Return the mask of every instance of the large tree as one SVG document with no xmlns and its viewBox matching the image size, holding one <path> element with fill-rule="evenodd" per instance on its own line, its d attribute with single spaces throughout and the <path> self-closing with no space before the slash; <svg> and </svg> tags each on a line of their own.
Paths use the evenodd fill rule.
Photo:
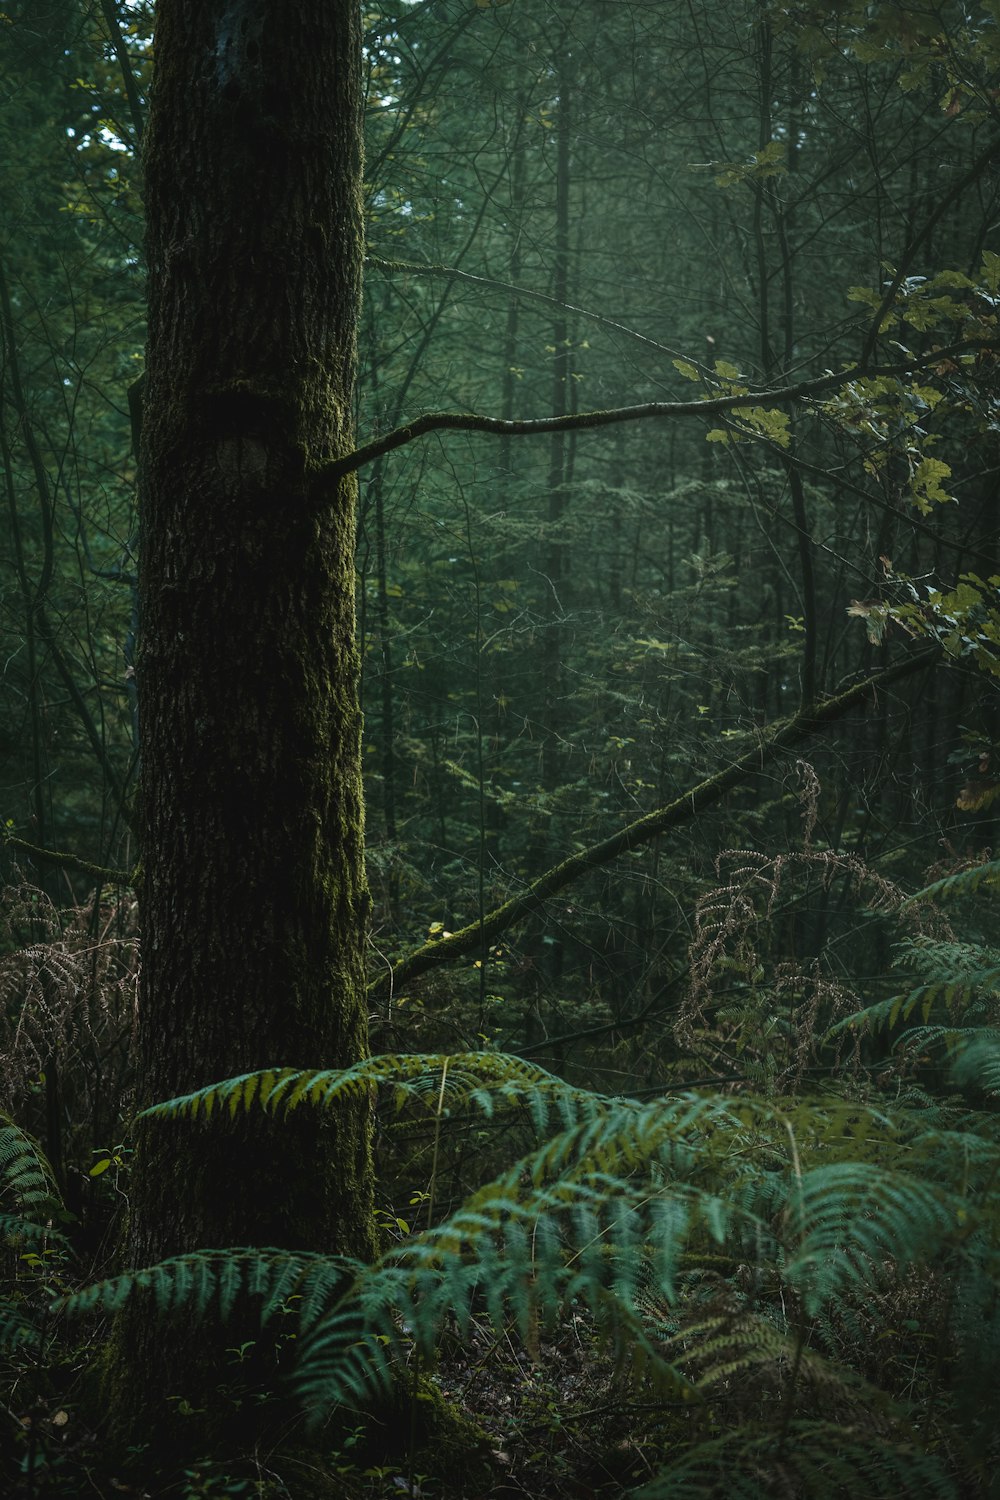
<svg viewBox="0 0 1000 1500">
<path fill-rule="evenodd" d="M 141 902 L 144 960 L 139 1026 L 139 1104 L 262 1065 L 340 1065 L 363 1055 L 367 1041 L 362 956 L 366 924 L 353 567 L 355 482 L 350 475 L 315 501 L 314 473 L 351 448 L 362 243 L 359 12 L 353 0 L 159 0 L 156 18 L 156 77 L 144 147 L 149 303 L 141 467 Z M 188 1128 L 148 1122 L 139 1137 L 130 1226 L 130 1259 L 143 1265 L 194 1247 L 257 1243 L 368 1253 L 371 1248 L 371 1175 L 366 1104 L 333 1121 L 318 1153 L 315 1119 L 290 1132 L 259 1120 L 195 1141 Z M 163 1337 L 139 1315 L 127 1327 L 128 1368 L 139 1379 L 178 1389 Z"/>
<path fill-rule="evenodd" d="M 633 418 L 722 417 L 745 410 L 780 450 L 783 430 L 752 412 L 831 394 L 843 375 L 801 380 L 769 397 L 705 366 L 693 399 L 574 415 L 568 398 L 549 421 L 510 421 L 444 413 L 413 421 L 356 450 L 353 435 L 355 346 L 362 251 L 359 16 L 353 0 L 159 0 L 156 86 L 144 148 L 150 302 L 142 443 L 141 837 L 144 968 L 139 1047 L 140 1104 L 261 1067 L 349 1065 L 366 1049 L 363 959 L 367 910 L 363 865 L 353 567 L 355 470 L 434 430 L 549 435 L 552 491 L 564 484 L 559 444 L 572 427 L 602 427 Z M 246 1117 L 232 1131 L 195 1134 L 189 1123 L 147 1119 L 140 1133 L 130 1229 L 130 1259 L 141 1266 L 181 1251 L 250 1243 L 366 1255 L 373 1249 L 368 1106 L 360 1099 L 326 1122 L 319 1144 L 315 1119 Z M 168 1395 L 186 1386 L 183 1334 L 171 1342 L 139 1313 L 123 1327 L 124 1366 Z M 569 878 L 647 840 L 697 804 L 690 793 L 620 836 L 600 842 L 523 901 L 502 909 L 499 930 Z M 774 735 L 777 748 L 851 705 L 865 690 L 856 687 Z M 704 806 L 761 760 L 755 749 L 697 790 Z M 488 936 L 480 885 L 480 918 L 448 952 L 465 951 Z M 762 356 L 758 381 L 794 379 Z M 568 211 L 558 216 L 557 254 L 567 253 Z M 907 371 L 921 362 L 908 354 L 890 368 Z M 554 298 L 561 309 L 568 290 L 559 279 Z M 699 382 L 699 372 L 683 360 L 680 372 Z"/>
</svg>

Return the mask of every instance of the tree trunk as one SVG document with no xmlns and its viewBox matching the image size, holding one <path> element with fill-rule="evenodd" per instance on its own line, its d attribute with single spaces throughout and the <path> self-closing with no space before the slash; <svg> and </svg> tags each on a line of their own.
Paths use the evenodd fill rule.
<svg viewBox="0 0 1000 1500">
<path fill-rule="evenodd" d="M 140 700 L 143 970 L 139 1030 L 139 1104 L 264 1066 L 342 1066 L 364 1054 L 367 1043 L 363 966 L 366 912 L 353 564 L 355 481 L 342 481 L 334 504 L 320 513 L 307 497 L 313 471 L 351 448 L 362 247 L 359 12 L 353 0 L 158 0 L 156 19 L 156 78 L 144 151 L 150 303 L 141 466 L 141 637 L 138 666 Z M 364 1102 L 322 1124 L 308 1109 L 282 1122 L 145 1123 L 137 1144 L 129 1249 L 133 1266 L 202 1246 L 281 1245 L 365 1255 L 373 1248 L 368 1104 Z M 139 1315 L 126 1319 L 120 1347 L 130 1385 L 184 1396 L 204 1353 Z"/>
</svg>

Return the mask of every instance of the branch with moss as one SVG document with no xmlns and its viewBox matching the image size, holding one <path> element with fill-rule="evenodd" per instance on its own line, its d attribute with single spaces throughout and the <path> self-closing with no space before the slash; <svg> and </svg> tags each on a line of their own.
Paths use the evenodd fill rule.
<svg viewBox="0 0 1000 1500">
<path fill-rule="evenodd" d="M 26 855 L 38 863 L 59 867 L 69 872 L 84 875 L 100 885 L 130 886 L 135 883 L 135 871 L 129 872 L 119 869 L 100 866 L 69 853 L 51 850 L 35 845 L 4 830 L 2 841 L 4 846 Z"/>
<path fill-rule="evenodd" d="M 423 973 L 496 940 L 504 932 L 539 909 L 547 899 L 588 872 L 641 847 L 669 829 L 687 821 L 775 759 L 784 750 L 846 714 L 868 696 L 935 663 L 942 652 L 935 646 L 915 653 L 782 721 L 750 750 L 667 805 L 656 809 L 606 838 L 555 865 L 499 907 L 447 937 L 430 940 L 403 957 L 369 985 L 369 997 L 375 1001 L 383 1000 Z"/>
<path fill-rule="evenodd" d="M 978 340 L 967 340 L 893 363 L 880 365 L 859 363 L 839 372 L 782 387 L 680 401 L 655 402 L 556 416 L 525 419 L 495 418 L 467 412 L 428 412 L 318 469 L 313 479 L 313 495 L 322 504 L 340 479 L 391 452 L 436 431 L 470 432 L 499 436 L 522 437 L 538 436 L 563 431 L 582 431 L 641 420 L 717 416 L 743 408 L 766 408 L 805 402 L 858 379 L 900 378 L 974 350 L 994 349 L 996 345 Z"/>
</svg>

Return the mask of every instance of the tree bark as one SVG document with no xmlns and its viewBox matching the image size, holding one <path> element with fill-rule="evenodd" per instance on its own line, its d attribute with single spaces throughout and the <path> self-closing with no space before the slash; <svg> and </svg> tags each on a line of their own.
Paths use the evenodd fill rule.
<svg viewBox="0 0 1000 1500">
<path fill-rule="evenodd" d="M 346 1066 L 367 1048 L 363 958 L 368 897 L 365 883 L 353 563 L 355 480 L 346 477 L 319 508 L 309 498 L 315 472 L 351 452 L 362 245 L 359 11 L 353 0 L 159 0 L 156 16 L 156 77 L 144 149 L 150 301 L 141 462 L 141 639 L 137 669 L 140 702 L 143 970 L 138 1037 L 140 1106 L 260 1066 Z M 315 1115 L 273 1123 L 257 1116 L 194 1130 L 178 1122 L 145 1122 L 138 1137 L 128 1250 L 133 1266 L 199 1247 L 279 1244 L 367 1256 L 373 1248 L 369 1108 L 361 1104 L 320 1126 Z M 120 1361 L 131 1388 L 184 1396 L 205 1353 L 135 1312 L 123 1324 Z"/>
</svg>

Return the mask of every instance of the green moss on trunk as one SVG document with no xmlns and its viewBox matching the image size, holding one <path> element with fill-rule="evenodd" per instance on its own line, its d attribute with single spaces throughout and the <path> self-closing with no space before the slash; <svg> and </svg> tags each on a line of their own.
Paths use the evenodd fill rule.
<svg viewBox="0 0 1000 1500">
<path fill-rule="evenodd" d="M 140 1105 L 258 1066 L 348 1065 L 367 1049 L 363 961 L 366 915 L 353 562 L 355 487 L 348 478 L 320 511 L 310 497 L 312 473 L 350 449 L 362 246 L 359 18 L 351 0 L 159 0 L 156 19 L 156 76 L 145 150 L 150 309 L 141 450 L 141 642 L 137 673 L 140 697 L 143 974 L 139 1022 Z M 271 1243 L 366 1256 L 374 1249 L 369 1108 L 356 1101 L 323 1123 L 307 1112 L 278 1123 L 260 1116 L 203 1126 L 147 1121 L 137 1137 L 127 1256 L 137 1266 L 195 1247 Z M 115 1406 L 144 1418 L 219 1386 L 213 1331 L 162 1327 L 138 1304 L 121 1319 L 113 1353 Z M 249 1326 L 222 1335 L 231 1346 L 253 1335 Z"/>
</svg>

